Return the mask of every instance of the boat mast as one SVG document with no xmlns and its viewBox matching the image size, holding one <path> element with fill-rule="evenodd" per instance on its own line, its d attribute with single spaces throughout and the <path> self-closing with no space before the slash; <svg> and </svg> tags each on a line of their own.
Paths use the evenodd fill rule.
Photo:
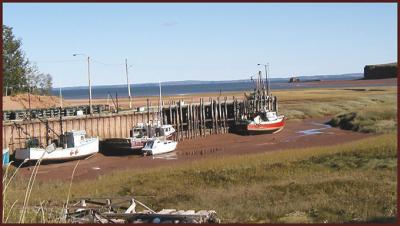
<svg viewBox="0 0 400 226">
<path fill-rule="evenodd" d="M 61 109 L 62 107 L 62 95 L 61 88 L 60 86 L 59 91 L 60 105 Z"/>
<path fill-rule="evenodd" d="M 271 95 L 270 94 L 270 85 L 268 76 L 269 72 L 269 64 L 268 62 L 265 66 L 264 64 L 265 68 L 266 77 L 267 89 L 267 96 Z"/>
<path fill-rule="evenodd" d="M 60 118 L 60 137 L 59 135 L 60 144 L 59 144 L 62 148 L 64 144 L 63 130 L 62 115 L 62 107 L 60 107 L 60 112 L 59 110 Z"/>
<path fill-rule="evenodd" d="M 159 81 L 159 113 L 160 123 L 163 124 L 162 113 L 162 105 L 161 107 L 162 102 L 161 85 L 161 81 Z"/>
</svg>

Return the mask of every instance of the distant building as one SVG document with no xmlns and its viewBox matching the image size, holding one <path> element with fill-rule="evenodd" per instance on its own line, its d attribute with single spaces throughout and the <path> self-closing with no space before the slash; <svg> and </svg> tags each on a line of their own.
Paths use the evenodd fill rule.
<svg viewBox="0 0 400 226">
<path fill-rule="evenodd" d="M 378 79 L 389 78 L 393 78 L 397 77 L 397 69 L 398 67 L 397 62 L 395 63 L 384 64 L 374 65 L 366 65 L 364 68 L 364 79 Z"/>
<path fill-rule="evenodd" d="M 289 79 L 289 83 L 301 82 L 299 81 L 301 80 L 297 77 L 292 77 Z"/>
</svg>

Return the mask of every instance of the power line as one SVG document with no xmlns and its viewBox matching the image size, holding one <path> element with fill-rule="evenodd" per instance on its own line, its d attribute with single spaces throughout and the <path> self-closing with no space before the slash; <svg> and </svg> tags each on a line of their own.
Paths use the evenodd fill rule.
<svg viewBox="0 0 400 226">
<path fill-rule="evenodd" d="M 92 61 L 96 63 L 101 64 L 105 66 L 121 66 L 126 65 L 124 63 L 118 64 L 103 63 L 103 62 L 96 60 L 92 58 L 91 59 Z"/>
<path fill-rule="evenodd" d="M 73 62 L 82 62 L 85 60 L 31 60 L 32 62 L 49 63 L 58 63 Z"/>
</svg>

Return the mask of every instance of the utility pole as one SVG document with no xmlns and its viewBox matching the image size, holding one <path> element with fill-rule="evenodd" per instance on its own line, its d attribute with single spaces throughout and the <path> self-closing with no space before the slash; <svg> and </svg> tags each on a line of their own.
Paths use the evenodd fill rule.
<svg viewBox="0 0 400 226">
<path fill-rule="evenodd" d="M 88 55 L 87 59 L 88 65 L 88 74 L 89 90 L 89 107 L 90 115 L 92 115 L 92 93 L 91 86 L 90 71 L 90 58 Z"/>
<path fill-rule="evenodd" d="M 88 74 L 89 90 L 89 112 L 91 116 L 92 114 L 92 100 L 91 102 L 92 98 L 91 86 L 90 71 L 90 57 L 88 55 L 80 53 L 76 53 L 78 54 L 73 54 L 73 56 L 79 56 L 77 55 L 86 56 L 87 58 L 88 70 Z"/>
<path fill-rule="evenodd" d="M 131 94 L 129 79 L 128 74 L 128 68 L 127 59 L 125 59 L 126 72 L 127 84 L 128 89 L 129 103 L 129 108 L 132 109 Z"/>
<path fill-rule="evenodd" d="M 267 94 L 269 97 L 270 93 L 270 82 L 268 77 L 269 71 L 269 64 L 268 62 L 265 66 L 264 64 L 266 73 L 267 87 Z"/>
<path fill-rule="evenodd" d="M 160 123 L 162 123 L 162 108 L 161 103 L 162 105 L 161 89 L 161 81 L 159 81 L 159 111 Z"/>
</svg>

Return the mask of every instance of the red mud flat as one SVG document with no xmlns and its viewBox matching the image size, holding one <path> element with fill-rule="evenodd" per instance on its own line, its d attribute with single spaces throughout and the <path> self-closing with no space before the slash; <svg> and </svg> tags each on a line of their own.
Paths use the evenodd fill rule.
<svg viewBox="0 0 400 226">
<path fill-rule="evenodd" d="M 183 164 L 202 159 L 207 159 L 218 158 L 222 156 L 250 154 L 290 149 L 314 147 L 319 146 L 327 146 L 359 140 L 373 135 L 360 133 L 333 128 L 329 128 L 321 123 L 325 123 L 326 119 L 296 121 L 288 121 L 284 130 L 276 134 L 266 134 L 250 136 L 246 136 L 231 134 L 210 135 L 206 137 L 183 141 L 179 143 L 176 151 L 158 156 L 144 156 L 129 154 L 112 156 L 99 153 L 86 160 L 81 160 L 75 173 L 74 180 L 94 179 L 98 176 L 117 170 L 133 169 L 141 171 L 147 168 L 176 165 Z M 49 164 L 40 166 L 37 177 L 38 181 L 70 180 L 73 169 L 78 161 L 71 161 L 69 162 Z M 20 175 L 27 177 L 32 173 L 33 166 L 20 169 Z M 312 134 L 300 133 L 306 130 Z M 113 150 L 116 154 L 119 150 Z"/>
</svg>

